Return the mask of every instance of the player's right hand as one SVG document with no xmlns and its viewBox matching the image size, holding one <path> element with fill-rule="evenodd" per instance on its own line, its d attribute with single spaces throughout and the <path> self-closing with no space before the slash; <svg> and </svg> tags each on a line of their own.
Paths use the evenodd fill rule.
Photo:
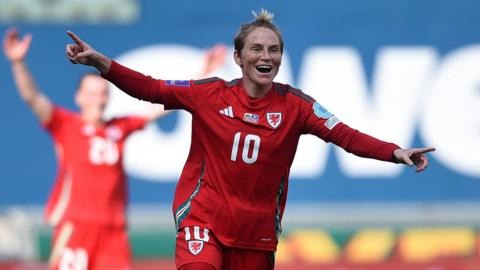
<svg viewBox="0 0 480 270">
<path fill-rule="evenodd" d="M 66 49 L 66 53 L 68 58 L 72 63 L 76 64 L 80 63 L 85 65 L 94 66 L 95 64 L 95 58 L 98 58 L 98 53 L 89 45 L 85 42 L 80 39 L 77 35 L 70 31 L 67 31 L 67 35 L 68 34 L 76 44 L 67 44 Z"/>
<path fill-rule="evenodd" d="M 30 44 L 32 40 L 32 34 L 27 34 L 20 40 L 18 31 L 14 28 L 9 28 L 5 34 L 3 41 L 3 46 L 4 52 L 9 61 L 14 62 L 18 62 L 23 61 L 29 49 Z"/>
<path fill-rule="evenodd" d="M 67 31 L 67 35 L 68 34 L 76 44 L 67 44 L 66 49 L 66 54 L 69 60 L 74 64 L 81 64 L 95 67 L 102 73 L 107 73 L 110 67 L 111 60 L 95 50 L 88 44 L 79 38 L 77 35 L 70 31 Z"/>
</svg>

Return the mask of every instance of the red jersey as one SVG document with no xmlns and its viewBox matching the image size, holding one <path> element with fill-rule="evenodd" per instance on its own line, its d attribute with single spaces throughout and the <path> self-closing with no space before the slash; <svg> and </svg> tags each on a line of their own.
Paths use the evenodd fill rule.
<svg viewBox="0 0 480 270">
<path fill-rule="evenodd" d="M 172 81 L 156 80 L 133 71 L 113 62 L 110 71 L 103 76 L 132 96 L 154 102 L 163 103 L 168 109 L 184 109 L 192 113 L 192 136 L 190 152 L 177 186 L 173 206 L 177 230 L 190 225 L 210 228 L 221 242 L 227 246 L 265 250 L 275 250 L 281 229 L 281 223 L 287 195 L 289 174 L 300 136 L 304 134 L 313 134 L 327 142 L 331 142 L 358 156 L 388 161 L 392 161 L 392 152 L 399 147 L 394 144 L 381 141 L 351 128 L 341 122 L 312 98 L 289 85 L 274 83 L 272 88 L 263 98 L 252 98 L 248 96 L 239 79 L 229 82 L 216 78 L 196 81 Z"/>
<path fill-rule="evenodd" d="M 125 215 L 127 196 L 125 173 L 122 166 L 123 148 L 125 140 L 131 132 L 143 128 L 147 120 L 142 117 L 128 117 L 111 119 L 102 126 L 97 127 L 85 123 L 78 113 L 74 113 L 55 106 L 50 122 L 45 124 L 45 128 L 50 132 L 53 137 L 59 165 L 58 175 L 47 204 L 46 215 L 48 222 L 54 225 L 61 221 L 73 221 L 92 222 L 97 224 L 118 225 L 124 225 L 126 221 Z"/>
</svg>

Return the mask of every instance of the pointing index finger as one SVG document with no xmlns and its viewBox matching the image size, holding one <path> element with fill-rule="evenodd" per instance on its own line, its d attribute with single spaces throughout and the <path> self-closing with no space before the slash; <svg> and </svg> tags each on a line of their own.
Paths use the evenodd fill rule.
<svg viewBox="0 0 480 270">
<path fill-rule="evenodd" d="M 421 148 L 417 150 L 417 153 L 423 154 L 429 152 L 435 151 L 435 148 L 433 147 L 424 147 L 426 148 Z"/>
<path fill-rule="evenodd" d="M 77 35 L 70 31 L 67 31 L 67 33 L 77 45 L 82 45 L 84 43 Z"/>
</svg>

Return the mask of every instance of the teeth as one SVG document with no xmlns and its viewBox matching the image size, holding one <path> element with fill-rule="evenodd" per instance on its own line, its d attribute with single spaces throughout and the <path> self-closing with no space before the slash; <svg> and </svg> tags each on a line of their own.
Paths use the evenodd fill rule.
<svg viewBox="0 0 480 270">
<path fill-rule="evenodd" d="M 272 66 L 268 65 L 260 65 L 256 66 L 257 71 L 261 73 L 267 73 L 271 72 L 272 68 L 273 70 Z"/>
</svg>

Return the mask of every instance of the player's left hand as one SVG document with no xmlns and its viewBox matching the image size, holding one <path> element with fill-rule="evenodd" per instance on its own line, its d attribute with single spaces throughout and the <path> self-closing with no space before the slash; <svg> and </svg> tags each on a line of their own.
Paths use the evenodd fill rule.
<svg viewBox="0 0 480 270">
<path fill-rule="evenodd" d="M 202 79 L 218 69 L 222 66 L 224 65 L 226 56 L 228 49 L 224 44 L 219 43 L 212 47 L 206 50 L 203 67 L 202 68 L 198 76 L 198 77 Z"/>
<path fill-rule="evenodd" d="M 427 168 L 428 164 L 428 159 L 425 153 L 435 151 L 435 147 L 426 147 L 424 148 L 399 149 L 396 149 L 393 154 L 393 155 L 396 162 L 405 164 L 409 166 L 416 166 L 416 172 L 422 172 Z"/>
</svg>

